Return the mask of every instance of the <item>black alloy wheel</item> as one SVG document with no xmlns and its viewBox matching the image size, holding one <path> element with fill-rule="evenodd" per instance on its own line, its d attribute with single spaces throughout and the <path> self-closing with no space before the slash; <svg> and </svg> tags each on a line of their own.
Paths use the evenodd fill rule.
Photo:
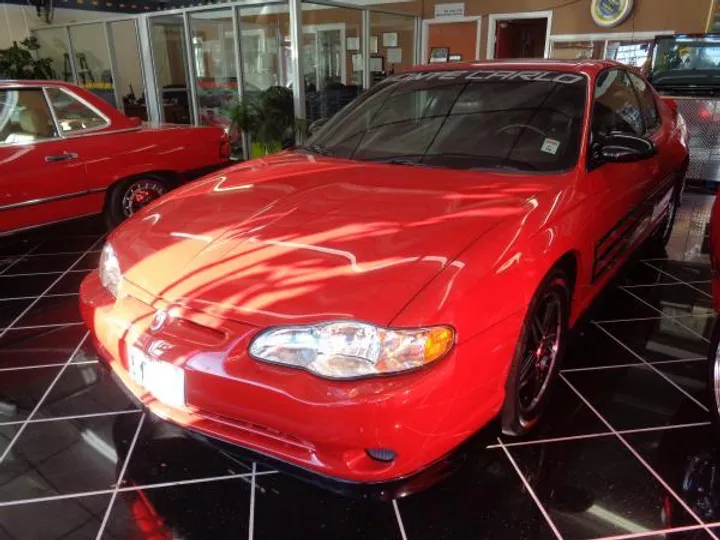
<svg viewBox="0 0 720 540">
<path fill-rule="evenodd" d="M 545 409 L 560 368 L 564 354 L 569 331 L 568 326 L 571 292 L 571 286 L 566 274 L 562 269 L 556 268 L 550 272 L 541 284 L 532 301 L 522 329 L 506 385 L 506 398 L 502 414 L 502 429 L 506 435 L 521 436 L 528 432 L 536 425 Z"/>
</svg>

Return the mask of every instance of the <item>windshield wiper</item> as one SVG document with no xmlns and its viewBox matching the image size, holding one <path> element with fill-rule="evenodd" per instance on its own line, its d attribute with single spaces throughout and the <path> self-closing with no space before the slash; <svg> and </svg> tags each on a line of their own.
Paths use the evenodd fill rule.
<svg viewBox="0 0 720 540">
<path fill-rule="evenodd" d="M 317 144 L 311 144 L 307 145 L 300 145 L 296 146 L 296 149 L 304 150 L 316 154 L 326 156 L 332 156 L 332 152 L 328 149 L 321 145 Z"/>
</svg>

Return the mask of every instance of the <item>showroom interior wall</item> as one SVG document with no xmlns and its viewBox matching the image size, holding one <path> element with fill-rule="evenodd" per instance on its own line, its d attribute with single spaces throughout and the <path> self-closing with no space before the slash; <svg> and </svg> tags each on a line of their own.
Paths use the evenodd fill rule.
<svg viewBox="0 0 720 540">
<path fill-rule="evenodd" d="M 103 75 L 107 76 L 109 68 L 109 53 L 102 24 L 98 21 L 112 21 L 109 30 L 112 34 L 116 49 L 124 53 L 115 55 L 117 84 L 120 95 L 129 92 L 131 84 L 134 91 L 139 91 L 143 86 L 142 68 L 139 62 L 137 40 L 132 20 L 124 13 L 59 8 L 54 11 L 53 26 L 82 23 L 78 26 L 73 26 L 72 37 L 75 52 L 85 55 L 87 68 L 96 80 L 97 92 L 113 93 L 109 90 L 102 90 Z M 37 29 L 44 31 L 35 33 L 41 44 L 43 56 L 51 58 L 57 78 L 64 79 L 64 72 L 66 68 L 64 54 L 69 51 L 66 35 L 63 29 L 45 30 L 48 25 L 37 16 L 34 7 L 13 4 L 0 3 L 0 48 L 10 47 L 14 41 L 21 41 Z"/>
<path fill-rule="evenodd" d="M 397 0 L 317 0 L 325 3 L 249 0 L 199 6 L 137 15 L 57 8 L 52 27 L 38 18 L 33 7 L 0 2 L 0 48 L 33 33 L 41 43 L 40 55 L 52 58 L 57 79 L 75 80 L 131 115 L 175 122 L 229 126 L 228 110 L 241 94 L 257 92 L 274 85 L 285 86 L 294 92 L 297 116 L 312 120 L 331 114 L 377 80 L 428 58 L 433 47 L 463 48 L 462 60 L 485 58 L 494 53 L 491 40 L 502 18 L 548 16 L 547 38 L 539 54 L 558 58 L 611 57 L 622 46 L 627 50 L 639 42 L 644 49 L 656 33 L 704 32 L 714 0 L 635 0 L 632 17 L 614 28 L 596 26 L 590 14 L 590 0 L 579 0 L 573 3 L 547 0 L 474 0 L 443 2 L 436 0 L 401 1 Z M 462 16 L 435 18 L 438 6 L 462 6 Z M 291 47 L 293 5 L 298 6 L 298 48 Z M 303 84 L 293 85 L 296 65 L 302 66 Z M 147 104 L 122 99 L 132 93 L 137 97 L 147 95 Z"/>
</svg>

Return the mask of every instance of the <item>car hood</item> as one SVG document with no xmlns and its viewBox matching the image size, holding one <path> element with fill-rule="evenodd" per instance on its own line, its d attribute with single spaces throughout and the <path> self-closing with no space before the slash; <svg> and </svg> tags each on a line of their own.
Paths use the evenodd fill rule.
<svg viewBox="0 0 720 540">
<path fill-rule="evenodd" d="M 534 210 L 532 195 L 555 184 L 550 178 L 368 163 L 288 153 L 234 167 L 183 187 L 143 210 L 116 230 L 110 239 L 118 255 L 125 279 L 149 293 L 171 303 L 255 325 L 285 324 L 332 319 L 358 319 L 386 325 L 415 294 L 471 243 L 511 216 L 520 216 Z"/>
</svg>

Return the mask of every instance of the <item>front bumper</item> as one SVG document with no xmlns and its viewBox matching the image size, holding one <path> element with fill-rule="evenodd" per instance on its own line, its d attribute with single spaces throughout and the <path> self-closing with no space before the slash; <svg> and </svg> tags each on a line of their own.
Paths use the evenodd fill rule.
<svg viewBox="0 0 720 540">
<path fill-rule="evenodd" d="M 479 362 L 457 362 L 461 353 L 477 355 L 478 338 L 459 347 L 432 368 L 400 376 L 353 381 L 328 381 L 298 370 L 258 362 L 247 355 L 247 344 L 258 328 L 168 306 L 156 299 L 125 296 L 115 300 L 102 286 L 95 271 L 84 280 L 80 292 L 82 316 L 93 334 L 96 349 L 122 384 L 155 414 L 203 436 L 224 441 L 342 482 L 380 483 L 407 477 L 437 462 L 496 415 L 502 403 L 505 371 L 517 335 L 510 325 L 498 325 L 491 333 L 493 357 Z M 186 407 L 168 407 L 133 382 L 128 373 L 126 349 L 131 344 L 158 358 L 152 351 L 161 350 L 161 359 L 183 367 L 185 373 Z M 157 309 L 170 309 L 172 320 L 156 332 L 149 330 Z M 380 462 L 368 456 L 366 449 L 392 449 L 397 457 L 391 462 Z"/>
</svg>

